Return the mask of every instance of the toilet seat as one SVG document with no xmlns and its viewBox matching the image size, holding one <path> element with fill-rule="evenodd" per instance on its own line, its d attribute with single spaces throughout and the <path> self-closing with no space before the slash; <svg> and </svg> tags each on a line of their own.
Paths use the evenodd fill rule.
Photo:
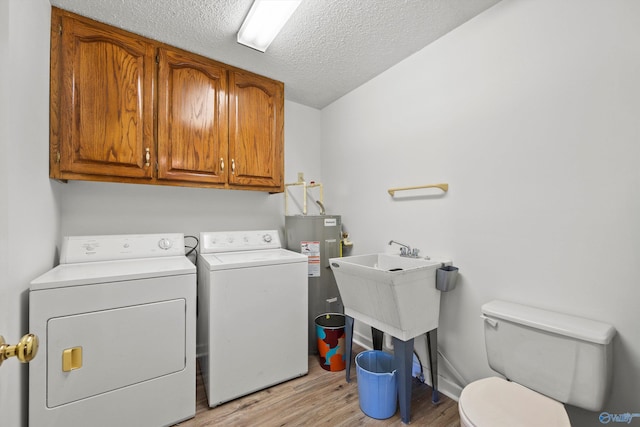
<svg viewBox="0 0 640 427">
<path fill-rule="evenodd" d="M 459 405 L 461 427 L 511 427 L 515 426 L 528 427 L 537 427 L 541 426 L 550 427 L 572 427 L 563 404 L 527 388 L 519 384 L 496 377 L 490 377 L 473 382 L 464 388 L 460 396 Z"/>
</svg>

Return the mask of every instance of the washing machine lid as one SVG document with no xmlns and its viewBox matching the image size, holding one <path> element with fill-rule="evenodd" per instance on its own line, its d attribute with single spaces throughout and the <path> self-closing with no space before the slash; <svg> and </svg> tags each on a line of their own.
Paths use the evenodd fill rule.
<svg viewBox="0 0 640 427">
<path fill-rule="evenodd" d="M 473 382 L 463 389 L 459 401 L 460 415 L 465 424 L 477 427 L 511 427 L 516 425 L 523 427 L 572 427 L 563 404 L 529 389 L 519 384 L 496 377 L 490 377 Z"/>
<path fill-rule="evenodd" d="M 37 290 L 94 284 L 150 278 L 183 275 L 196 273 L 196 268 L 192 262 L 184 256 L 176 256 L 172 257 L 133 259 L 65 264 L 59 265 L 31 282 L 31 290 Z"/>
<path fill-rule="evenodd" d="M 203 266 L 211 271 L 218 270 L 252 267 L 271 265 L 295 263 L 307 263 L 308 259 L 306 255 L 280 248 L 281 249 L 274 249 L 250 251 L 232 252 L 205 254 L 200 255 L 200 261 Z"/>
</svg>

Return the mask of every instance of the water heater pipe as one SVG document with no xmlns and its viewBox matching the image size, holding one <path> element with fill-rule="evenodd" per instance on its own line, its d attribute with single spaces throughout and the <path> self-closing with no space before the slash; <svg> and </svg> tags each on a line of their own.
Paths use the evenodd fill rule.
<svg viewBox="0 0 640 427">
<path fill-rule="evenodd" d="M 322 206 L 324 202 L 323 191 L 323 184 L 312 181 L 308 184 L 304 181 L 300 181 L 292 183 L 285 183 L 285 215 L 288 215 L 288 198 L 289 194 L 288 187 L 295 186 L 303 186 L 303 215 L 307 215 L 307 190 L 310 188 L 320 187 L 319 195 L 320 199 L 320 203 Z"/>
</svg>

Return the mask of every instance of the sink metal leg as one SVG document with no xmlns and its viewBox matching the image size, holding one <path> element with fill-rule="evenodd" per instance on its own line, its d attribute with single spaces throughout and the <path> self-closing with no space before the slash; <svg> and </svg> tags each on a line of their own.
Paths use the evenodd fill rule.
<svg viewBox="0 0 640 427">
<path fill-rule="evenodd" d="M 406 424 L 410 422 L 411 397 L 412 383 L 412 373 L 414 340 L 413 338 L 407 341 L 403 341 L 393 336 L 394 352 L 394 363 L 397 377 L 399 402 L 402 422 Z"/>
<path fill-rule="evenodd" d="M 382 350 L 384 333 L 382 333 L 384 332 L 373 327 L 371 327 L 371 331 L 373 347 L 374 350 Z"/>
<path fill-rule="evenodd" d="M 354 322 L 354 318 L 345 315 L 345 351 L 346 373 L 346 382 L 350 384 L 350 373 L 352 358 L 352 345 Z"/>
<path fill-rule="evenodd" d="M 439 403 L 438 381 L 437 350 L 437 328 L 436 328 L 426 333 L 427 342 L 427 346 L 429 361 L 430 376 L 432 387 L 432 403 Z"/>
</svg>

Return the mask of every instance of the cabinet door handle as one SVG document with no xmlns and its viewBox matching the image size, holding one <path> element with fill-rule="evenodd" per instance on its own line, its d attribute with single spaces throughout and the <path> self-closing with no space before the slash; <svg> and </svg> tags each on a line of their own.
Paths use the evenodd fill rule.
<svg viewBox="0 0 640 427">
<path fill-rule="evenodd" d="M 224 159 L 222 158 L 220 158 L 220 165 L 221 173 L 224 172 L 225 162 L 224 164 Z"/>
<path fill-rule="evenodd" d="M 232 164 L 232 174 L 235 174 L 235 160 L 233 159 L 231 160 Z"/>
<path fill-rule="evenodd" d="M 150 150 L 149 148 L 145 148 L 145 167 L 149 167 L 150 165 Z"/>
</svg>

